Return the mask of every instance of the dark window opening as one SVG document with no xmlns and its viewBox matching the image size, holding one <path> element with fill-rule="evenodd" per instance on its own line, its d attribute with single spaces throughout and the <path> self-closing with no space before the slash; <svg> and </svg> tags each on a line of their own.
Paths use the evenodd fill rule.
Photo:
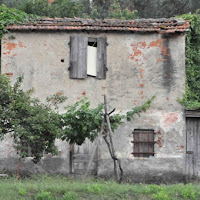
<svg viewBox="0 0 200 200">
<path fill-rule="evenodd" d="M 88 38 L 88 46 L 97 47 L 97 38 Z"/>
<path fill-rule="evenodd" d="M 155 152 L 154 151 L 154 145 L 156 142 L 154 140 L 154 136 L 155 132 L 153 130 L 139 129 L 135 129 L 133 132 L 133 138 L 134 140 L 132 141 L 134 145 L 133 146 L 133 153 L 134 157 L 144 157 L 149 158 L 150 156 L 154 156 Z"/>
</svg>

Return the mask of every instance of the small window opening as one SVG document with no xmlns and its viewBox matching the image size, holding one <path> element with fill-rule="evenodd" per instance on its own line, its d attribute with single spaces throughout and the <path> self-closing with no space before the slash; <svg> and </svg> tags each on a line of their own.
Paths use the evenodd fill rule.
<svg viewBox="0 0 200 200">
<path fill-rule="evenodd" d="M 88 38 L 87 56 L 87 75 L 90 76 L 96 77 L 97 73 L 96 75 L 97 58 L 97 39 L 95 38 Z"/>
<path fill-rule="evenodd" d="M 134 157 L 144 157 L 149 158 L 150 156 L 154 156 L 155 152 L 154 151 L 154 145 L 156 142 L 154 140 L 154 136 L 155 132 L 153 130 L 139 129 L 135 129 L 133 132 L 133 139 L 135 139 L 131 142 L 134 144 L 133 147 L 133 153 Z"/>
<path fill-rule="evenodd" d="M 60 61 L 64 63 L 64 59 L 60 59 L 62 60 Z"/>
</svg>

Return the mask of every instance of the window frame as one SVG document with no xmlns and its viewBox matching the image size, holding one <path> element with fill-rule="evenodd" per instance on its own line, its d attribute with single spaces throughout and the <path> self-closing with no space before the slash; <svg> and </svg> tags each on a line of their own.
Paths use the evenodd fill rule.
<svg viewBox="0 0 200 200">
<path fill-rule="evenodd" d="M 85 79 L 88 77 L 87 72 L 87 52 L 88 42 L 90 37 L 86 35 L 78 34 L 74 34 L 70 36 L 70 43 L 69 41 L 70 47 L 70 65 L 69 69 L 70 73 L 70 79 Z M 103 36 L 98 36 L 100 37 L 95 37 L 97 40 L 97 61 L 96 70 L 97 74 L 95 78 L 100 79 L 106 79 L 107 63 L 107 45 L 108 47 L 107 41 L 107 37 Z M 92 37 L 90 38 L 95 38 L 93 37 Z"/>
</svg>

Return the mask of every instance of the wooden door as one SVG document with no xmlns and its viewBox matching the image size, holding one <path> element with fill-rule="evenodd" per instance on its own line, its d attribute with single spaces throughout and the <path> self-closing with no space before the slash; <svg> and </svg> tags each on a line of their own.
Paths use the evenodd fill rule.
<svg viewBox="0 0 200 200">
<path fill-rule="evenodd" d="M 83 175 L 85 174 L 87 170 L 89 170 L 89 175 L 97 175 L 97 166 L 98 162 L 97 155 L 98 151 L 97 144 L 96 142 L 92 143 L 88 140 L 86 140 L 84 144 L 80 146 L 78 145 L 73 145 L 71 151 L 71 156 L 70 162 L 71 168 L 70 170 L 72 174 L 79 175 Z M 88 169 L 88 165 L 90 161 L 90 165 L 89 169 Z"/>
<path fill-rule="evenodd" d="M 200 118 L 196 117 L 191 117 L 186 119 L 187 137 L 186 156 L 186 173 L 187 181 L 190 181 L 198 179 L 200 175 Z"/>
</svg>

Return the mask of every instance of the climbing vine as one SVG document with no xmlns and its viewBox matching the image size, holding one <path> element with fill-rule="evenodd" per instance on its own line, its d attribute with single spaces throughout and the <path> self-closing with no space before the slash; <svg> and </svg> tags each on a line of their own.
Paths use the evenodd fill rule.
<svg viewBox="0 0 200 200">
<path fill-rule="evenodd" d="M 63 114 L 63 118 L 64 128 L 63 134 L 61 137 L 62 140 L 65 140 L 72 144 L 82 145 L 84 142 L 87 137 L 90 141 L 94 141 L 100 131 L 101 127 L 102 120 L 104 116 L 103 110 L 104 106 L 103 104 L 99 104 L 96 108 L 92 108 L 90 107 L 91 103 L 89 102 L 87 98 L 82 98 L 81 100 L 72 105 L 67 107 L 67 111 Z M 145 112 L 150 106 L 151 103 L 154 98 L 154 96 L 142 105 L 138 107 L 133 108 L 125 114 L 115 113 L 114 115 L 114 109 L 110 117 L 111 129 L 113 131 L 118 128 L 121 123 L 126 120 L 130 122 L 133 118 L 135 114 L 141 115 L 140 114 L 141 112 Z"/>
<path fill-rule="evenodd" d="M 30 15 L 22 11 L 12 8 L 7 8 L 3 3 L 0 7 L 0 39 L 2 38 L 3 34 L 7 32 L 6 26 L 13 24 L 18 24 L 23 22 L 27 22 L 30 18 L 36 18 L 36 16 L 32 15 Z"/>
<path fill-rule="evenodd" d="M 186 20 L 189 20 L 190 24 L 190 28 L 188 34 L 187 32 L 186 41 L 186 91 L 183 99 L 179 100 L 179 102 L 183 104 L 186 108 L 191 109 L 195 109 L 200 108 L 200 18 L 199 11 L 195 12 L 197 13 L 191 14 L 185 14 L 181 16 L 180 17 Z"/>
</svg>

